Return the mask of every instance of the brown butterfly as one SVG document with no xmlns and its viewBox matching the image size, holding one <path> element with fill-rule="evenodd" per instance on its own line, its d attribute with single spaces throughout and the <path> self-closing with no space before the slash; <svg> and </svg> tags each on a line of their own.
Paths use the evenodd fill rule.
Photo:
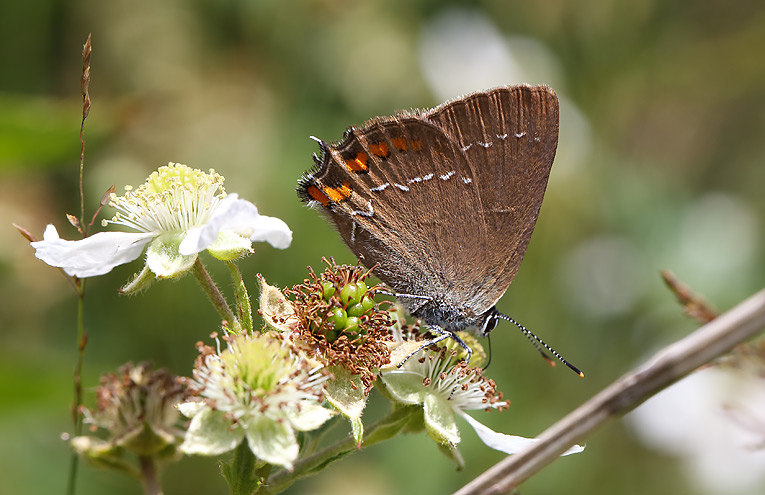
<svg viewBox="0 0 765 495">
<path fill-rule="evenodd" d="M 455 99 L 430 110 L 406 112 L 370 120 L 360 127 L 349 127 L 340 143 L 329 144 L 319 138 L 320 156 L 313 155 L 316 166 L 299 180 L 298 197 L 328 216 L 350 249 L 393 291 L 414 317 L 421 319 L 436 336 L 427 345 L 450 337 L 471 351 L 454 332 L 472 329 L 478 336 L 486 336 L 502 318 L 514 322 L 545 356 L 537 341 L 576 372 L 582 373 L 516 321 L 496 310 L 495 305 L 515 277 L 536 223 L 557 147 L 559 113 L 558 100 L 553 90 L 545 86 L 518 85 L 496 88 Z"/>
</svg>

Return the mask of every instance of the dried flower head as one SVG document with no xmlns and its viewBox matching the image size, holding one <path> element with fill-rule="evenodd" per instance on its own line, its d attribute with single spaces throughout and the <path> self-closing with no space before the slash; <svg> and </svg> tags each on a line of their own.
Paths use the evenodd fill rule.
<svg viewBox="0 0 765 495">
<path fill-rule="evenodd" d="M 147 362 L 136 365 L 129 363 L 120 368 L 118 373 L 110 373 L 102 377 L 100 385 L 97 390 L 98 401 L 95 411 L 85 410 L 85 422 L 92 424 L 91 429 L 102 428 L 109 432 L 109 441 L 105 444 L 88 437 L 78 437 L 72 440 L 73 445 L 78 451 L 92 455 L 96 446 L 103 455 L 110 454 L 113 449 L 122 448 L 143 456 L 151 456 L 168 447 L 180 442 L 184 432 L 177 427 L 179 415 L 175 406 L 186 398 L 186 388 L 176 377 L 163 369 L 153 370 Z"/>
</svg>

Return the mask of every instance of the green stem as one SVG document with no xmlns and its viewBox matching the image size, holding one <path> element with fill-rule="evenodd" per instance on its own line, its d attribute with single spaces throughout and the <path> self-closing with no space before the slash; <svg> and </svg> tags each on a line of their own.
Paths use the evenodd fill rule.
<svg viewBox="0 0 765 495">
<path fill-rule="evenodd" d="M 156 463 L 152 457 L 148 456 L 139 456 L 139 461 L 142 485 L 144 490 L 144 495 L 162 495 L 161 487 L 159 483 Z"/>
<path fill-rule="evenodd" d="M 84 354 L 87 343 L 87 335 L 84 329 L 84 300 L 85 280 L 77 279 L 74 281 L 78 296 L 77 319 L 77 337 L 76 341 L 77 349 L 77 359 L 75 365 L 73 376 L 74 399 L 71 408 L 74 436 L 80 436 L 82 431 L 82 423 L 79 409 L 82 403 L 82 370 L 84 359 Z M 79 457 L 76 452 L 72 452 L 67 487 L 67 494 L 74 495 L 76 488 L 76 480 L 78 471 Z"/>
<path fill-rule="evenodd" d="M 222 319 L 226 320 L 229 324 L 230 328 L 235 329 L 239 326 L 238 320 L 229 306 L 221 293 L 204 266 L 200 258 L 198 256 L 193 269 L 194 274 L 198 281 Z"/>
<path fill-rule="evenodd" d="M 241 273 L 236 264 L 231 261 L 225 261 L 230 271 L 234 283 L 235 289 L 235 296 L 238 315 L 244 331 L 249 334 L 253 333 L 253 324 L 251 302 L 247 289 L 242 277 Z"/>
<path fill-rule="evenodd" d="M 268 474 L 272 466 L 267 464 L 256 470 L 256 459 L 249 446 L 248 442 L 245 438 L 234 452 L 233 458 L 228 462 L 221 463 L 221 471 L 232 495 L 250 495 L 257 492 L 259 488 Z"/>
<path fill-rule="evenodd" d="M 300 478 L 310 475 L 325 467 L 330 463 L 360 449 L 351 435 L 316 453 L 296 462 L 292 471 L 282 470 L 270 477 L 267 482 L 258 493 L 265 495 L 271 495 L 280 493 L 285 490 Z M 363 441 L 363 446 L 367 447 L 379 442 L 392 438 L 400 432 L 418 410 L 420 406 L 406 406 L 396 408 L 389 414 L 368 428 Z"/>
</svg>

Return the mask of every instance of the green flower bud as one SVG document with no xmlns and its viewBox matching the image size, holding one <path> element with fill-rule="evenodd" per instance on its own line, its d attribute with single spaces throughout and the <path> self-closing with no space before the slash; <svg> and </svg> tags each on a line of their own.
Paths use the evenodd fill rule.
<svg viewBox="0 0 765 495">
<path fill-rule="evenodd" d="M 342 288 L 340 292 L 340 298 L 341 302 L 345 305 L 351 305 L 356 304 L 360 302 L 364 292 L 359 292 L 359 288 L 357 284 L 353 283 L 349 283 Z"/>
<path fill-rule="evenodd" d="M 323 290 L 323 297 L 325 301 L 329 301 L 330 298 L 335 294 L 336 290 L 335 284 L 329 281 L 321 281 L 321 285 Z"/>
<path fill-rule="evenodd" d="M 343 328 L 344 333 L 349 334 L 353 334 L 358 333 L 359 327 L 359 318 L 354 316 L 349 316 L 346 321 L 346 325 L 344 329 Z"/>
<path fill-rule="evenodd" d="M 370 292 L 367 292 L 363 297 L 360 304 L 361 304 L 364 309 L 364 313 L 365 313 L 373 308 L 375 304 L 374 298 Z"/>
<path fill-rule="evenodd" d="M 367 310 L 362 303 L 358 303 L 350 306 L 347 309 L 347 315 L 350 316 L 358 317 L 363 315 Z"/>
<path fill-rule="evenodd" d="M 346 312 L 341 308 L 335 308 L 330 314 L 327 321 L 333 323 L 333 329 L 340 330 L 346 327 L 347 323 L 347 316 Z"/>
</svg>

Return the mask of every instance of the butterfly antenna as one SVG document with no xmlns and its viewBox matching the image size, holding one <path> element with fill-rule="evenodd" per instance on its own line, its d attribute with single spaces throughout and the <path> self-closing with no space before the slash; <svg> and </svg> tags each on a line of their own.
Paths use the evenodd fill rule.
<svg viewBox="0 0 765 495">
<path fill-rule="evenodd" d="M 496 317 L 509 321 L 517 326 L 543 357 L 546 360 L 553 366 L 556 362 L 546 354 L 542 349 L 542 347 L 551 353 L 556 358 L 565 365 L 581 377 L 584 377 L 584 373 L 582 372 L 568 361 L 556 351 L 537 336 L 511 317 L 498 312 L 497 311 Z"/>
</svg>

